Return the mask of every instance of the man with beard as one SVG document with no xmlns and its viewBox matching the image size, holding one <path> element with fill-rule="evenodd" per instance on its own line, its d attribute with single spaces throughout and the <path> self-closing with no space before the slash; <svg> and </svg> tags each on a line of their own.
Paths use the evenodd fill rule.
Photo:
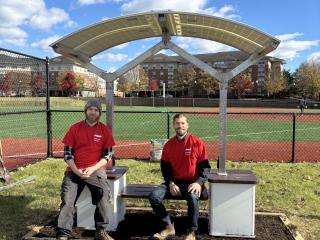
<svg viewBox="0 0 320 240">
<path fill-rule="evenodd" d="M 106 204 L 109 199 L 110 188 L 107 183 L 107 176 L 104 167 L 112 157 L 112 148 L 115 144 L 111 133 L 105 125 L 99 122 L 101 114 L 101 103 L 95 99 L 90 99 L 86 104 L 84 109 L 85 115 L 85 120 L 79 122 L 71 126 L 63 140 L 64 146 L 64 159 L 68 166 L 65 172 L 61 188 L 61 200 L 60 211 L 57 224 L 57 239 L 64 240 L 68 239 L 71 235 L 75 210 L 75 202 L 86 185 L 91 192 L 92 204 L 96 205 L 96 209 L 94 214 L 95 226 L 96 230 L 95 239 L 100 240 L 109 240 L 113 239 L 107 234 L 106 229 L 108 223 L 107 210 Z"/>
<path fill-rule="evenodd" d="M 198 201 L 202 193 L 203 194 L 208 194 L 205 191 L 204 184 L 207 178 L 204 172 L 204 168 L 210 168 L 204 142 L 189 133 L 188 132 L 188 124 L 186 116 L 183 114 L 176 114 L 173 119 L 173 125 L 177 135 L 167 141 L 164 146 L 161 159 L 161 171 L 165 182 L 158 187 L 150 194 L 149 199 L 151 205 L 154 211 L 156 216 L 162 220 L 166 226 L 165 229 L 160 232 L 153 235 L 153 239 L 158 239 L 162 240 L 172 238 L 175 234 L 175 228 L 162 202 L 166 196 L 181 196 L 187 201 L 188 211 L 188 226 L 186 240 L 196 240 L 195 233 L 198 228 L 199 208 Z"/>
</svg>

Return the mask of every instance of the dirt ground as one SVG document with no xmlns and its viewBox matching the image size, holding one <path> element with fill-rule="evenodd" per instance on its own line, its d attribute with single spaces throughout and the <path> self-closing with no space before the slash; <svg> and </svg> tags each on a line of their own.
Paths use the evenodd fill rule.
<svg viewBox="0 0 320 240">
<path fill-rule="evenodd" d="M 118 228 L 116 232 L 111 232 L 110 235 L 116 240 L 138 240 L 153 239 L 149 237 L 163 228 L 163 224 L 160 221 L 156 219 L 152 212 L 148 211 L 138 211 L 127 211 L 125 218 L 125 220 L 119 223 Z M 256 240 L 294 240 L 293 236 L 280 219 L 279 216 L 261 215 L 256 215 L 255 228 Z M 248 238 L 235 238 L 213 237 L 208 235 L 208 219 L 206 214 L 202 213 L 199 220 L 199 228 L 197 234 L 197 239 L 204 240 L 215 240 L 213 239 L 226 240 L 236 239 L 239 240 Z M 182 240 L 185 236 L 186 218 L 185 214 L 171 213 L 172 214 L 176 230 L 176 237 L 172 239 Z M 53 222 L 42 228 L 38 234 L 33 237 L 46 238 L 54 237 L 54 226 Z M 94 231 L 83 231 L 75 227 L 73 234 L 74 239 L 93 239 Z"/>
</svg>

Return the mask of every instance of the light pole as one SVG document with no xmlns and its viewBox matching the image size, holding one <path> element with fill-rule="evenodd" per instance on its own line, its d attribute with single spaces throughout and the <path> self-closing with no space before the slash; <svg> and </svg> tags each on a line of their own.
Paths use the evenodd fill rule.
<svg viewBox="0 0 320 240">
<path fill-rule="evenodd" d="M 18 84 L 18 92 L 17 94 L 19 97 L 20 93 L 20 86 L 22 81 L 23 80 L 19 79 Z"/>
<path fill-rule="evenodd" d="M 152 90 L 152 95 L 153 103 L 153 107 L 155 107 L 155 103 L 154 100 L 155 102 L 154 95 L 154 90 Z"/>
</svg>

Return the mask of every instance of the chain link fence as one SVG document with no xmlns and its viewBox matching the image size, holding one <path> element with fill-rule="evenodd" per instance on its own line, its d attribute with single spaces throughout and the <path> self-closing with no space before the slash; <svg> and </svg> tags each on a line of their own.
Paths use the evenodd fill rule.
<svg viewBox="0 0 320 240">
<path fill-rule="evenodd" d="M 17 166 L 32 162 L 47 157 L 48 145 L 48 136 L 47 119 L 48 115 L 46 94 L 47 90 L 46 83 L 47 60 L 34 57 L 0 48 L 0 138 L 2 145 L 4 165 L 9 169 L 16 168 Z"/>
<path fill-rule="evenodd" d="M 63 147 L 61 140 L 71 125 L 84 119 L 83 107 L 85 102 L 72 98 L 50 98 L 48 94 L 49 90 L 49 78 L 48 59 L 42 59 L 0 48 L 0 139 L 2 144 L 4 164 L 9 169 L 52 156 L 63 157 Z M 320 136 L 320 113 L 297 114 L 293 113 L 229 113 L 227 119 L 227 159 L 234 161 L 285 162 L 320 161 L 320 152 L 319 148 Z M 114 136 L 117 144 L 114 150 L 117 158 L 130 158 L 149 159 L 152 146 L 151 142 L 162 142 L 175 135 L 172 122 L 173 115 L 177 112 L 135 111 L 114 111 Z M 219 155 L 218 149 L 219 139 L 219 113 L 203 112 L 199 110 L 195 112 L 187 112 L 190 132 L 205 141 L 210 160 L 217 160 Z M 162 105 L 174 104 L 175 99 L 143 99 L 148 104 Z M 192 107 L 200 103 L 193 99 L 185 99 L 177 104 L 181 106 Z M 132 105 L 140 104 L 137 99 L 130 98 L 122 101 L 132 101 Z M 105 112 L 100 120 L 105 123 Z M 206 104 L 211 102 L 206 99 Z"/>
<path fill-rule="evenodd" d="M 279 162 L 300 162 L 305 161 L 309 162 L 320 161 L 320 151 L 319 147 L 320 137 L 320 114 L 302 114 L 304 115 L 289 113 L 229 113 L 227 120 L 227 159 L 234 161 Z M 128 158 L 149 159 L 152 146 L 151 142 L 154 140 L 162 141 L 174 136 L 175 134 L 172 121 L 173 117 L 176 112 L 139 112 L 115 111 L 114 122 L 114 135 L 117 144 L 114 150 L 117 158 Z M 217 160 L 219 155 L 218 145 L 219 143 L 219 113 L 195 112 L 186 114 L 188 118 L 190 132 L 204 141 L 208 150 L 209 159 Z M 63 153 L 63 146 L 61 141 L 69 126 L 79 121 L 84 119 L 83 111 L 70 111 L 54 110 L 52 114 L 53 132 L 53 152 L 55 157 L 61 157 Z M 105 122 L 104 115 L 101 120 Z"/>
</svg>

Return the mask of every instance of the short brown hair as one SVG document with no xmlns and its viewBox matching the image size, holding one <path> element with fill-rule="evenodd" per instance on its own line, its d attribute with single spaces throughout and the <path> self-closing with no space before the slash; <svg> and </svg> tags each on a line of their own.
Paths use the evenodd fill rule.
<svg viewBox="0 0 320 240">
<path fill-rule="evenodd" d="M 185 114 L 181 113 L 178 113 L 174 115 L 173 120 L 173 125 L 178 117 L 179 118 L 183 117 L 187 120 L 185 121 L 188 122 L 188 120 Z"/>
</svg>

